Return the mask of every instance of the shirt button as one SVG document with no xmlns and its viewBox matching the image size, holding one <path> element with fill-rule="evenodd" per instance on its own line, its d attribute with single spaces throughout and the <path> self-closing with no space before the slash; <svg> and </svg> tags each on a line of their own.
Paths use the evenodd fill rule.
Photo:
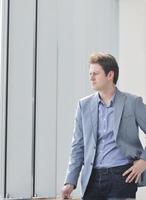
<svg viewBox="0 0 146 200">
<path fill-rule="evenodd" d="M 93 166 L 93 163 L 91 161 L 91 166 Z"/>
</svg>

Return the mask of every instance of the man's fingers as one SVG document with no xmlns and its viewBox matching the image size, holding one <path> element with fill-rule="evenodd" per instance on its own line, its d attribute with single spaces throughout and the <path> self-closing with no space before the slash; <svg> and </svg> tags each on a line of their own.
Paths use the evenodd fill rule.
<svg viewBox="0 0 146 200">
<path fill-rule="evenodd" d="M 63 192 L 62 195 L 62 199 L 68 199 L 69 195 L 67 191 L 65 192 Z"/>
<path fill-rule="evenodd" d="M 67 196 L 63 196 L 65 197 L 62 197 L 62 199 L 69 199 L 71 198 Z"/>
<path fill-rule="evenodd" d="M 134 181 L 135 178 L 135 183 L 137 183 L 141 175 L 142 174 L 132 174 L 134 175 L 128 178 L 127 176 L 126 182 L 132 183 L 130 182 Z"/>
<path fill-rule="evenodd" d="M 64 195 L 64 199 L 69 199 L 70 197 L 70 193 L 68 192 L 67 191 Z"/>
<path fill-rule="evenodd" d="M 137 175 L 135 182 L 136 183 L 138 183 L 139 177 L 140 179 L 141 174 Z"/>
<path fill-rule="evenodd" d="M 122 174 L 124 176 L 131 172 L 133 170 L 133 166 L 131 167 Z"/>
<path fill-rule="evenodd" d="M 126 182 L 127 182 L 131 183 L 137 176 L 137 174 L 132 173 L 126 178 Z"/>
</svg>

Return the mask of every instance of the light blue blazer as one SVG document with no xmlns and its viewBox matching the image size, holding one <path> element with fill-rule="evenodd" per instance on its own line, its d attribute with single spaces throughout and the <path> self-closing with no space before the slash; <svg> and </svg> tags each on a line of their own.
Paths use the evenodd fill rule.
<svg viewBox="0 0 146 200">
<path fill-rule="evenodd" d="M 79 101 L 76 112 L 75 119 L 72 143 L 71 148 L 71 152 L 67 172 L 65 180 L 65 183 L 70 183 L 76 185 L 81 171 L 81 191 L 83 196 L 87 186 L 91 173 L 93 166 L 96 150 L 97 139 L 98 109 L 98 102 L 97 93 L 88 96 L 83 98 Z M 146 135 L 146 106 L 143 102 L 141 97 L 122 92 L 117 89 L 114 106 L 114 136 L 118 147 L 119 147 L 126 157 L 135 160 L 142 158 L 142 159 L 146 160 L 146 149 L 143 149 L 142 145 L 139 139 L 139 126 Z M 144 172 L 141 177 L 139 181 L 138 186 L 146 186 L 146 173 Z"/>
</svg>

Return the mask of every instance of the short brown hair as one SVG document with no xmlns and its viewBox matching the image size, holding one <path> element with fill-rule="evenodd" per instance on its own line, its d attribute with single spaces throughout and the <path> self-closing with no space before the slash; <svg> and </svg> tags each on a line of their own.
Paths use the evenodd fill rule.
<svg viewBox="0 0 146 200">
<path fill-rule="evenodd" d="M 118 79 L 119 73 L 119 67 L 117 62 L 115 58 L 110 54 L 105 53 L 101 52 L 97 52 L 99 53 L 92 53 L 89 57 L 89 64 L 99 64 L 103 69 L 106 75 L 111 71 L 115 72 L 114 73 L 114 76 L 113 83 L 116 84 Z"/>
</svg>

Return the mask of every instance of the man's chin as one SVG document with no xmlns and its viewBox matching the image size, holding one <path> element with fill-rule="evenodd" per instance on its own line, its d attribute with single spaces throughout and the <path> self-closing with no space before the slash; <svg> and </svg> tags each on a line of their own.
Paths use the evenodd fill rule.
<svg viewBox="0 0 146 200">
<path fill-rule="evenodd" d="M 96 91 L 98 91 L 98 88 L 93 86 L 91 88 Z"/>
</svg>

